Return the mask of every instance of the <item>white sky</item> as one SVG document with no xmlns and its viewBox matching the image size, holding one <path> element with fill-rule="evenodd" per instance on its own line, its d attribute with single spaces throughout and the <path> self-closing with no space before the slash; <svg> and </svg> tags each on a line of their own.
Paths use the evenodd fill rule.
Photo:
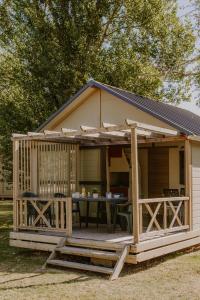
<svg viewBox="0 0 200 300">
<path fill-rule="evenodd" d="M 189 110 L 199 115 L 200 115 L 200 106 L 199 108 L 196 104 L 196 102 L 198 95 L 199 94 L 195 91 L 195 87 L 192 87 L 192 97 L 191 102 L 182 102 L 179 106 L 185 109 Z M 180 9 L 179 10 L 179 16 L 182 18 L 185 14 L 190 12 L 192 10 L 191 8 L 191 4 L 190 0 L 178 0 Z"/>
</svg>

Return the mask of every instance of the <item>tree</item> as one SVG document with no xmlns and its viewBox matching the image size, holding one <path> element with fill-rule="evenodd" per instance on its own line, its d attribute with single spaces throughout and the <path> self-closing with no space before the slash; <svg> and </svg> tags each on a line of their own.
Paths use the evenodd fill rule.
<svg viewBox="0 0 200 300">
<path fill-rule="evenodd" d="M 195 29 L 197 37 L 197 43 L 196 41 L 197 46 L 196 48 L 195 55 L 192 62 L 193 64 L 193 72 L 192 74 L 198 90 L 199 92 L 200 84 L 200 46 L 199 48 L 200 42 L 200 0 L 193 0 L 191 4 L 192 9 L 191 11 L 196 22 L 195 23 Z M 197 100 L 197 104 L 200 108 L 200 101 L 198 98 Z M 198 97 L 200 94 L 200 93 L 198 93 Z"/>
<path fill-rule="evenodd" d="M 165 101 L 178 102 L 187 95 L 188 79 L 184 79 L 185 62 L 193 51 L 195 39 L 190 24 L 181 22 L 177 16 L 177 2 L 172 0 L 83 0 L 1 0 L 0 5 L 0 30 L 1 36 L 0 43 L 0 76 L 1 80 L 0 99 L 0 140 L 1 151 L 8 157 L 8 149 L 10 136 L 13 131 L 22 132 L 35 129 L 51 114 L 56 110 L 78 89 L 91 77 L 100 81 L 133 91 L 142 95 Z"/>
</svg>

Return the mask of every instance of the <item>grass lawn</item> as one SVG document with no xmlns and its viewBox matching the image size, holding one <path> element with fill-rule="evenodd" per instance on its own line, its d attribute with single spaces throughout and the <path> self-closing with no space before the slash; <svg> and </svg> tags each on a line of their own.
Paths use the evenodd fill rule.
<svg viewBox="0 0 200 300">
<path fill-rule="evenodd" d="M 14 300 L 29 299 L 53 299 L 57 300 L 64 299 L 83 299 L 87 300 L 94 299 L 110 300 L 125 299 L 200 299 L 200 250 L 190 253 L 171 255 L 156 261 L 138 266 L 127 266 L 117 281 L 110 282 L 105 275 L 99 275 L 91 273 L 81 272 L 70 270 L 61 271 L 53 269 L 49 269 L 44 273 L 40 273 L 39 268 L 43 265 L 48 253 L 44 253 L 10 247 L 8 241 L 9 232 L 12 227 L 12 201 L 0 201 L 0 299 L 10 299 Z"/>
</svg>

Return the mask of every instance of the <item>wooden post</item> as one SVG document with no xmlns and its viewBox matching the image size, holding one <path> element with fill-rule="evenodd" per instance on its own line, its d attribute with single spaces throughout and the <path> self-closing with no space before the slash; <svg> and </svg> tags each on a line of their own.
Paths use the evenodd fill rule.
<svg viewBox="0 0 200 300">
<path fill-rule="evenodd" d="M 38 159 L 37 146 L 37 142 L 32 141 L 32 147 L 30 147 L 30 190 L 36 194 L 38 194 Z"/>
<path fill-rule="evenodd" d="M 139 195 L 138 186 L 138 159 L 137 140 L 137 135 L 136 128 L 132 128 L 131 131 L 131 156 L 132 176 L 132 197 L 133 217 L 133 229 L 134 243 L 139 243 L 139 227 L 140 229 L 139 222 L 139 208 L 138 199 Z"/>
<path fill-rule="evenodd" d="M 67 237 L 71 237 L 72 235 L 72 198 L 70 197 L 69 196 L 66 200 L 66 235 Z"/>
<path fill-rule="evenodd" d="M 110 192 L 110 179 L 109 162 L 109 147 L 106 147 L 106 192 Z M 110 228 L 107 230 L 112 231 L 111 224 L 111 211 L 110 202 L 106 201 L 106 208 L 107 222 L 107 226 Z"/>
<path fill-rule="evenodd" d="M 78 192 L 80 189 L 79 185 L 80 175 L 80 149 L 79 145 L 80 144 L 76 145 L 76 190 L 74 191 Z"/>
<path fill-rule="evenodd" d="M 163 203 L 164 207 L 164 214 L 163 219 L 164 217 L 163 222 L 164 229 L 167 229 L 167 205 L 166 201 Z"/>
<path fill-rule="evenodd" d="M 190 230 L 192 230 L 192 171 L 191 173 L 192 165 L 192 161 L 191 144 L 189 140 L 185 140 L 185 196 L 189 197 L 189 204 L 188 201 L 185 201 L 184 207 L 185 211 L 185 224 L 189 224 Z"/>
<path fill-rule="evenodd" d="M 110 192 L 110 178 L 109 163 L 109 147 L 106 147 L 106 185 L 107 183 L 106 187 L 106 191 L 109 192 Z"/>
<path fill-rule="evenodd" d="M 71 195 L 71 186 L 70 188 L 71 182 L 70 176 L 71 174 L 70 170 L 71 168 L 71 144 L 69 144 L 68 143 L 67 148 L 68 153 L 67 151 L 67 156 L 68 164 L 67 162 L 68 170 L 67 174 L 68 188 L 68 192 L 67 194 L 69 198 Z"/>
<path fill-rule="evenodd" d="M 14 231 L 17 231 L 18 221 L 17 223 L 18 216 L 17 201 L 18 193 L 19 175 L 19 142 L 18 140 L 14 140 L 13 143 L 13 227 Z"/>
</svg>

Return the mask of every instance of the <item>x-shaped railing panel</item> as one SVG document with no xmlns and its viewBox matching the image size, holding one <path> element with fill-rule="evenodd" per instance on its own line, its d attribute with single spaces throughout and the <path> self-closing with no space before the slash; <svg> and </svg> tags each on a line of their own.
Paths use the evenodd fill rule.
<svg viewBox="0 0 200 300">
<path fill-rule="evenodd" d="M 183 201 L 180 201 L 178 205 L 177 206 L 173 206 L 175 205 L 170 201 L 168 201 L 170 207 L 173 213 L 173 217 L 171 222 L 169 226 L 169 228 L 172 228 L 177 220 L 178 225 L 181 226 L 183 225 L 178 215 L 180 211 Z"/>
<path fill-rule="evenodd" d="M 47 227 L 51 228 L 51 226 L 44 214 L 53 202 L 52 200 L 49 200 L 41 210 L 38 206 L 37 207 L 36 201 L 32 200 L 30 200 L 30 202 L 35 209 L 37 211 L 38 215 L 35 219 L 33 223 L 33 226 L 35 226 L 41 218 L 43 220 Z"/>
<path fill-rule="evenodd" d="M 161 230 L 161 227 L 157 220 L 157 218 L 156 218 L 159 211 L 162 203 L 158 203 L 154 212 L 153 211 L 149 204 L 145 203 L 145 207 L 146 207 L 151 217 L 151 219 L 146 231 L 147 232 L 149 232 L 153 226 L 154 223 L 155 225 L 157 229 L 157 230 Z"/>
<path fill-rule="evenodd" d="M 174 203 L 172 198 L 171 202 L 168 198 L 168 200 L 154 203 L 153 201 L 141 204 L 142 205 L 144 204 L 148 212 L 151 217 L 150 221 L 145 232 L 149 232 L 153 230 L 155 224 L 155 228 L 156 230 L 160 230 L 164 229 L 162 227 L 166 228 L 167 220 L 167 217 L 169 217 L 169 211 L 170 209 L 173 214 L 172 218 L 169 222 L 171 223 L 167 226 L 168 229 L 172 229 L 177 221 L 178 226 L 182 226 L 184 225 L 180 217 L 181 208 L 183 203 L 183 200 L 177 201 Z M 161 225 L 157 219 L 158 215 L 159 211 L 163 217 L 163 224 Z M 163 211 L 162 212 L 162 207 L 164 207 Z M 165 207 L 169 207 L 166 210 Z"/>
</svg>

